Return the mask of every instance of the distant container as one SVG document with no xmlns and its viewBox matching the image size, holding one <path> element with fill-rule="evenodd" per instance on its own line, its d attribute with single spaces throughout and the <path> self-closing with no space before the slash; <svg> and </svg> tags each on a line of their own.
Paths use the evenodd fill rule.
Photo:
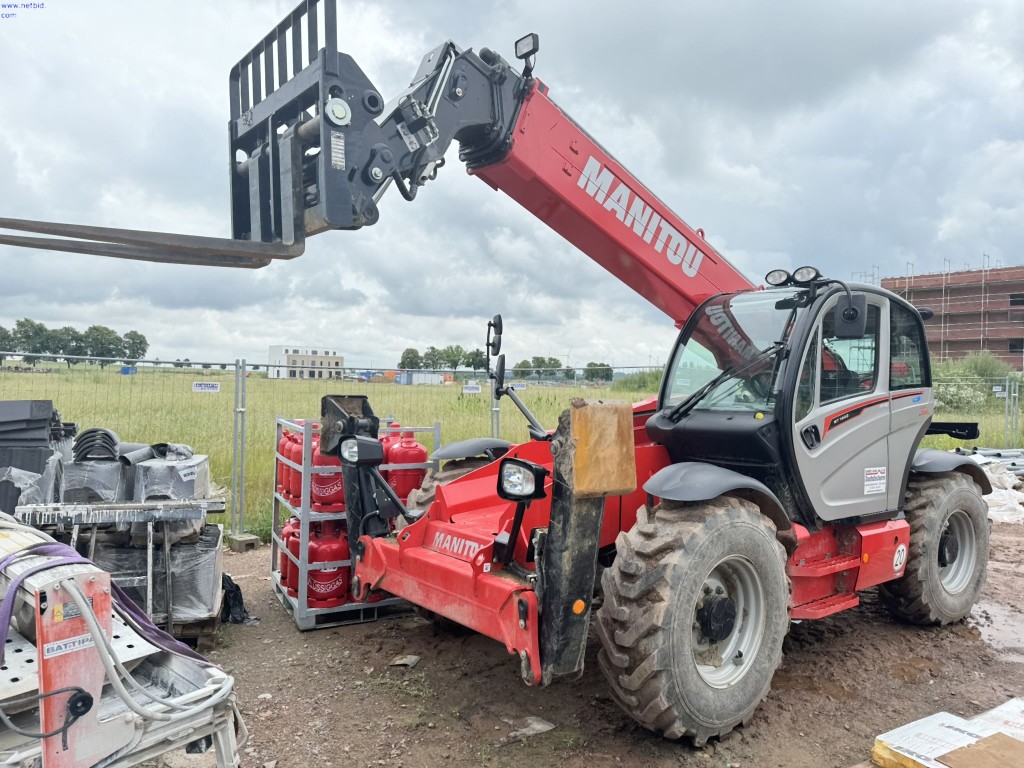
<svg viewBox="0 0 1024 768">
<path fill-rule="evenodd" d="M 123 366 L 120 370 L 120 375 L 128 376 L 131 375 L 137 375 L 138 371 L 137 367 L 133 366 Z"/>
<path fill-rule="evenodd" d="M 413 374 L 409 372 L 401 372 L 396 374 L 395 380 L 396 384 L 403 385 L 411 385 L 413 382 Z"/>
<path fill-rule="evenodd" d="M 412 384 L 417 385 L 443 385 L 445 381 L 444 375 L 439 373 L 415 372 L 411 372 Z"/>
</svg>

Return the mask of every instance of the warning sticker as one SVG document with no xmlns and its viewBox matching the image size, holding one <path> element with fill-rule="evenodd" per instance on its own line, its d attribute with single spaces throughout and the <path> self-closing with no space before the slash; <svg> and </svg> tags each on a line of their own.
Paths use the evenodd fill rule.
<svg viewBox="0 0 1024 768">
<path fill-rule="evenodd" d="M 885 493 L 886 489 L 886 467 L 875 467 L 873 468 L 865 468 L 864 473 L 864 495 L 881 493 Z"/>
<path fill-rule="evenodd" d="M 79 617 L 83 615 L 75 602 L 67 602 L 65 603 L 57 603 L 54 607 L 53 612 L 54 622 L 60 622 Z M 93 607 L 93 597 L 88 597 L 87 601 L 90 607 Z"/>
<path fill-rule="evenodd" d="M 330 144 L 330 148 L 331 164 L 333 169 L 343 171 L 346 169 L 345 147 L 345 137 L 343 133 L 339 131 L 331 131 Z"/>
<path fill-rule="evenodd" d="M 47 643 L 43 646 L 43 654 L 44 658 L 51 658 L 95 646 L 92 636 L 88 634 L 84 634 L 76 637 L 69 638 L 64 640 Z"/>
<path fill-rule="evenodd" d="M 401 137 L 404 141 L 409 151 L 412 152 L 416 151 L 420 146 L 419 142 L 404 123 L 397 123 L 397 129 Z"/>
<path fill-rule="evenodd" d="M 178 474 L 181 480 L 185 482 L 195 479 L 197 475 L 197 466 L 192 466 L 190 467 L 186 467 L 178 470 Z"/>
</svg>

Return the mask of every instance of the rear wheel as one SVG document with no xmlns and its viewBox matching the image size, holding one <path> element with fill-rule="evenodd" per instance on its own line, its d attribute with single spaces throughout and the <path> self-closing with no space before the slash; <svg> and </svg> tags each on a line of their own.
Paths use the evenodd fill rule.
<svg viewBox="0 0 1024 768">
<path fill-rule="evenodd" d="M 598 660 L 618 703 L 639 723 L 670 738 L 689 737 L 698 745 L 747 721 L 767 692 L 781 657 L 782 641 L 787 630 L 789 586 L 785 572 L 785 552 L 776 539 L 774 525 L 750 502 L 721 496 L 713 501 L 694 503 L 669 502 L 650 511 L 642 507 L 632 531 L 618 534 L 616 559 L 602 578 L 605 603 L 598 613 L 596 627 L 603 646 Z"/>
<path fill-rule="evenodd" d="M 985 580 L 989 551 L 989 526 L 986 503 L 977 485 L 965 474 L 952 472 L 925 476 L 911 481 L 908 486 L 905 515 L 911 529 L 909 553 L 904 577 L 879 587 L 881 598 L 892 613 L 909 622 L 923 625 L 946 624 L 961 620 L 968 615 L 977 600 Z"/>
</svg>

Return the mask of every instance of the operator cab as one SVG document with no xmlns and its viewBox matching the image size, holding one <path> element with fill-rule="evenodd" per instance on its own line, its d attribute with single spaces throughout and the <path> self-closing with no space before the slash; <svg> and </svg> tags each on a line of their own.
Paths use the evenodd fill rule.
<svg viewBox="0 0 1024 768">
<path fill-rule="evenodd" d="M 646 423 L 649 437 L 666 447 L 674 463 L 706 461 L 763 482 L 781 500 L 791 519 L 815 527 L 823 521 L 893 517 L 900 508 L 910 461 L 931 420 L 933 402 L 923 322 L 919 311 L 895 294 L 872 286 L 852 286 L 820 276 L 814 268 L 801 268 L 792 276 L 780 269 L 768 274 L 770 289 L 716 295 L 703 303 L 682 329 L 659 394 L 659 411 Z"/>
</svg>

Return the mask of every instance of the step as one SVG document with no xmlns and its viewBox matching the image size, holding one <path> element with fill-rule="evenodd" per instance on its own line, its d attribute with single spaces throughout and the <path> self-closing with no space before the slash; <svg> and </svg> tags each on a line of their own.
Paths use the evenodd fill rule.
<svg viewBox="0 0 1024 768">
<path fill-rule="evenodd" d="M 854 569 L 860 566 L 860 560 L 857 556 L 844 554 L 829 558 L 823 558 L 799 564 L 787 564 L 787 574 L 792 577 L 799 577 L 814 578 Z"/>
<path fill-rule="evenodd" d="M 818 619 L 859 605 L 859 596 L 855 593 L 841 593 L 790 608 L 790 620 L 809 619 Z"/>
</svg>

